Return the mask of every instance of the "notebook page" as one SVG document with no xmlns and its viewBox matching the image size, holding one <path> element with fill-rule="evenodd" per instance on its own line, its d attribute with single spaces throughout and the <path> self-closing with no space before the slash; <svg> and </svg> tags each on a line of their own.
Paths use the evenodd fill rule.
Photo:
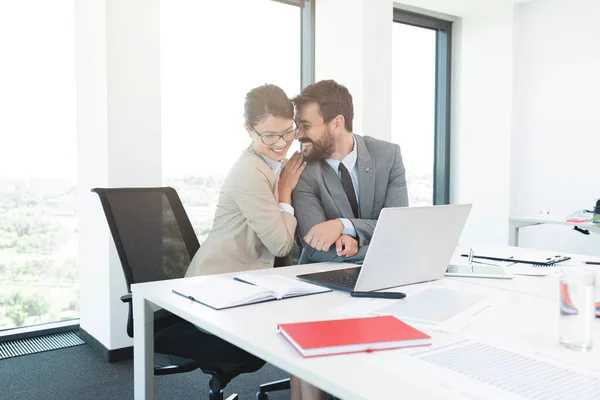
<svg viewBox="0 0 600 400">
<path fill-rule="evenodd" d="M 288 296 L 326 292 L 330 290 L 319 286 L 308 283 L 295 279 L 273 274 L 271 275 L 244 274 L 238 274 L 235 278 L 252 284 L 274 293 L 277 298 L 282 298 Z"/>
<path fill-rule="evenodd" d="M 172 289 L 179 294 L 186 297 L 190 297 L 194 300 L 214 308 L 218 309 L 255 302 L 267 299 L 274 296 L 259 287 L 220 276 L 210 276 L 198 282 L 180 282 L 174 285 Z"/>
</svg>

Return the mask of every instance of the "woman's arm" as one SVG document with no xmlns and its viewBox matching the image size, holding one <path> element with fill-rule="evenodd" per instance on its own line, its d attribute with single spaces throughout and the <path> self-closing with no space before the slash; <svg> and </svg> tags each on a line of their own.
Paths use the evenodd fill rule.
<svg viewBox="0 0 600 400">
<path fill-rule="evenodd" d="M 251 173 L 246 170 L 234 175 L 225 190 L 229 191 L 231 196 L 246 219 L 249 226 L 259 237 L 262 242 L 272 254 L 278 257 L 286 256 L 292 249 L 296 224 L 296 219 L 291 213 L 282 211 L 273 193 L 271 184 L 264 172 L 254 166 L 247 166 Z"/>
</svg>

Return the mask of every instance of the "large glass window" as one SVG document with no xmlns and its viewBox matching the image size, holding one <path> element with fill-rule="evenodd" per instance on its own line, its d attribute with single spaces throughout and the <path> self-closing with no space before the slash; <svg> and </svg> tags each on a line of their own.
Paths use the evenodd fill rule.
<svg viewBox="0 0 600 400">
<path fill-rule="evenodd" d="M 0 2 L 0 195 L 0 332 L 10 328 L 65 320 L 79 317 L 78 237 L 75 200 L 77 143 L 75 121 L 74 24 L 74 12 L 73 1 L 20 0 Z"/>
<path fill-rule="evenodd" d="M 449 108 L 450 22 L 438 20 L 395 9 L 393 26 L 392 91 L 392 126 L 391 141 L 400 145 L 406 170 L 410 206 L 417 206 L 449 203 L 449 195 Z"/>
<path fill-rule="evenodd" d="M 210 2 L 210 6 L 197 0 L 166 0 L 161 2 L 161 67 L 163 184 L 175 187 L 180 195 L 201 243 L 206 237 L 211 227 L 220 188 L 224 176 L 241 153 L 251 142 L 244 128 L 243 106 L 246 93 L 251 89 L 265 83 L 278 84 L 291 98 L 301 90 L 301 7 L 269 0 L 234 0 Z M 296 141 L 289 154 L 300 146 Z"/>
</svg>

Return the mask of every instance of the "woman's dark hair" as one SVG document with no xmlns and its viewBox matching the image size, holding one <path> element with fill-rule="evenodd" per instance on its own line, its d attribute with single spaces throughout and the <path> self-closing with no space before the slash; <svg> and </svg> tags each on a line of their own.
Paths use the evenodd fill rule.
<svg viewBox="0 0 600 400">
<path fill-rule="evenodd" d="M 278 117 L 282 118 L 293 119 L 294 115 L 294 107 L 292 102 L 281 88 L 275 85 L 269 84 L 265 84 L 251 90 L 246 96 L 244 106 L 244 113 L 245 123 L 253 127 L 268 117 Z"/>
</svg>

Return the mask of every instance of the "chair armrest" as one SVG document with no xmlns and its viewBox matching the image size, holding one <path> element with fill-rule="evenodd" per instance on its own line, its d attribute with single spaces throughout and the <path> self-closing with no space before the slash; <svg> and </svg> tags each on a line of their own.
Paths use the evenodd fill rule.
<svg viewBox="0 0 600 400">
<path fill-rule="evenodd" d="M 129 293 L 122 295 L 120 298 L 122 302 L 127 303 L 131 303 L 132 301 L 132 293 Z"/>
</svg>

